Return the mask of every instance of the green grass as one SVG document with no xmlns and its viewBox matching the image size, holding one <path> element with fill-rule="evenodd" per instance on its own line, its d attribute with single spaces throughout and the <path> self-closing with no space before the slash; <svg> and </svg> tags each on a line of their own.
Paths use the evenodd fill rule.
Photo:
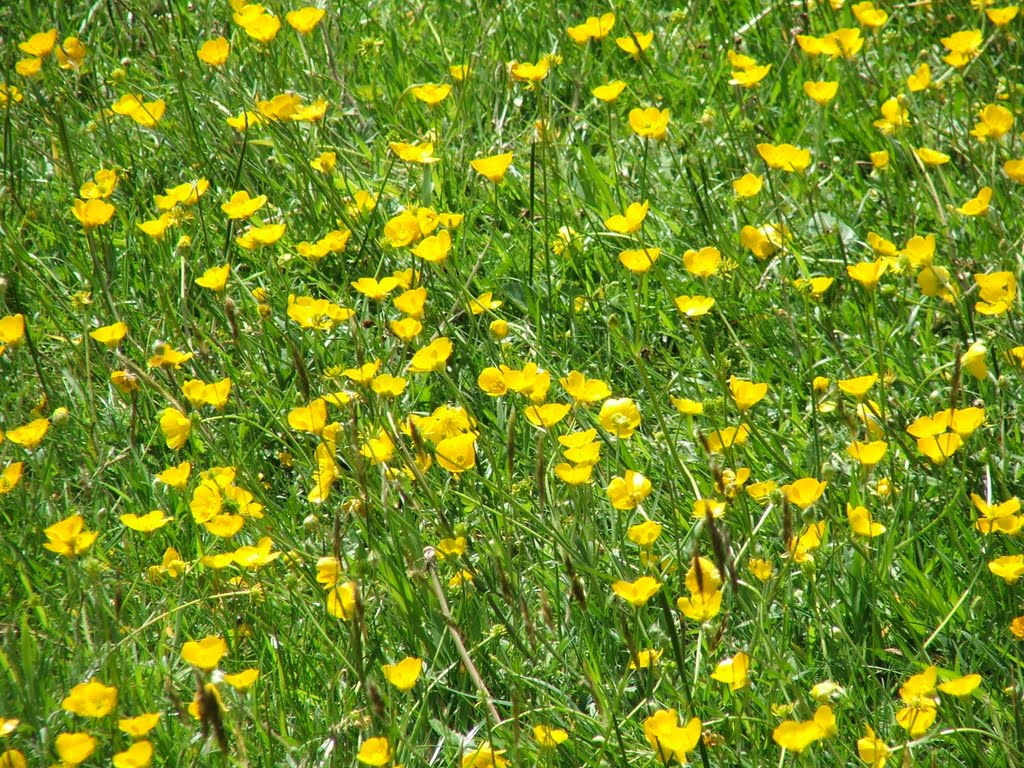
<svg viewBox="0 0 1024 768">
<path fill-rule="evenodd" d="M 456 766 L 487 740 L 514 766 L 658 765 L 643 722 L 664 707 L 701 720 L 704 736 L 688 759 L 704 766 L 855 765 L 867 724 L 894 750 L 889 764 L 1024 766 L 1022 643 L 1009 628 L 1024 611 L 1021 589 L 989 571 L 995 558 L 1022 555 L 1020 537 L 978 532 L 971 494 L 999 504 L 1024 488 L 1021 416 L 1024 330 L 1015 293 L 1005 314 L 983 315 L 975 273 L 1022 272 L 1021 187 L 1002 166 L 1023 156 L 1020 118 L 1003 138 L 981 142 L 970 133 L 987 103 L 1018 113 L 1022 67 L 1019 18 L 1002 31 L 968 3 L 886 6 L 891 16 L 853 58 L 805 55 L 793 36 L 858 26 L 851 8 L 781 3 L 440 3 L 362 2 L 332 6 L 312 33 L 299 36 L 275 1 L 282 28 L 266 46 L 246 35 L 227 3 L 114 0 L 97 3 L 11 3 L 0 9 L 0 77 L 24 97 L 0 110 L 0 318 L 22 313 L 28 333 L 0 354 L 0 435 L 44 416 L 51 426 L 37 449 L 0 441 L 0 469 L 24 461 L 24 477 L 0 499 L 0 717 L 19 721 L 0 741 L 34 766 L 55 764 L 58 733 L 90 732 L 97 744 L 84 766 L 105 764 L 131 744 L 117 718 L 160 712 L 151 740 L 156 765 L 355 766 L 361 743 L 386 735 L 396 764 Z M 617 438 L 599 418 L 603 398 L 544 430 L 529 423 L 527 394 L 486 395 L 477 381 L 484 368 L 530 364 L 551 373 L 546 402 L 572 404 L 559 379 L 576 369 L 637 403 L 642 422 L 631 438 Z M 191 505 L 202 471 L 230 466 L 264 511 L 226 539 L 198 523 Z M 873 291 L 848 276 L 847 266 L 873 260 L 869 231 L 903 247 L 914 235 L 936 235 L 935 265 L 948 270 L 953 300 L 923 295 L 912 259 L 898 253 Z M 434 265 L 386 242 L 384 225 L 404 208 L 462 214 L 447 261 Z M 420 335 L 406 344 L 389 329 L 399 310 L 356 293 L 350 282 L 414 268 L 428 292 Z M 976 672 L 983 682 L 963 700 L 941 692 L 935 725 L 913 738 L 896 723 L 902 685 L 934 664 L 941 682 Z M 196 719 L 186 709 L 212 677 L 182 659 L 183 645 L 213 634 L 227 641 L 222 673 L 259 669 L 260 679 L 244 694 L 212 675 L 225 704 Z M 906 428 L 922 415 L 983 406 L 984 422 L 943 465 L 927 459 Z M 465 409 L 475 440 L 475 466 L 458 475 L 441 468 L 429 424 L 402 426 L 443 406 Z M 839 732 L 794 756 L 771 738 L 784 719 L 808 721 L 819 707 L 809 690 L 829 679 L 844 689 L 831 700 Z M 88 48 L 80 69 L 61 69 L 51 53 L 35 78 L 17 75 L 18 43 L 55 26 Z M 288 224 L 278 243 L 247 251 L 220 206 L 238 189 L 269 198 L 255 220 Z M 703 624 L 676 609 L 696 557 L 716 563 L 723 577 L 721 612 Z M 319 122 L 273 121 L 238 132 L 224 122 L 283 92 L 328 103 Z M 594 427 L 601 450 L 590 484 L 568 485 L 557 477 L 562 435 Z M 111 221 L 86 231 L 71 212 L 80 187 L 101 169 L 117 170 Z M 159 215 L 153 196 L 200 177 L 211 186 L 158 240 L 136 226 Z M 93 677 L 119 691 L 115 713 L 89 720 L 61 708 L 72 687 Z M 287 315 L 290 295 L 326 299 L 354 311 L 331 331 L 303 329 Z M 45 549 L 45 529 L 74 514 L 99 535 L 86 552 L 66 558 Z M 330 615 L 316 563 L 334 556 L 359 598 L 346 619 Z M 289 426 L 290 411 L 345 389 L 353 402 L 327 406 L 334 441 Z M 346 380 L 341 371 L 380 359 L 380 372 L 408 378 L 408 389 L 392 400 Z M 784 225 L 791 235 L 780 252 L 760 260 L 739 242 L 743 226 Z M 614 509 L 605 488 L 629 469 L 649 478 L 652 492 L 632 509 Z M 756 145 L 788 142 L 812 152 L 804 173 L 767 169 Z M 267 537 L 280 557 L 257 569 L 201 563 Z M 942 37 L 979 28 L 984 51 L 962 69 L 945 65 Z M 652 105 L 672 113 L 665 139 L 644 141 L 630 130 L 629 110 Z M 109 109 L 125 93 L 167 103 L 153 129 Z M 229 378 L 233 386 L 224 409 L 189 403 L 182 384 Z M 732 47 L 772 67 L 754 89 L 730 85 Z M 608 39 L 575 46 L 565 29 L 614 9 L 617 23 Z M 446 365 L 432 373 L 407 373 L 413 354 L 439 336 L 454 344 Z M 743 651 L 751 657 L 750 684 L 737 690 L 710 678 L 719 662 Z M 323 447 L 333 442 L 338 476 L 323 504 L 308 501 Z M 422 657 L 426 669 L 410 693 L 389 685 L 381 665 Z M 640 608 L 615 597 L 612 583 L 656 576 L 661 590 Z M 347 248 L 315 262 L 300 257 L 297 244 L 349 229 Z M 719 274 L 701 279 L 684 269 L 683 252 L 707 246 L 721 250 Z M 805 476 L 829 482 L 822 497 L 803 511 L 779 489 Z M 534 87 L 512 81 L 507 64 L 554 55 L 549 75 Z M 613 234 L 604 220 L 645 199 L 651 209 L 637 234 Z M 170 406 L 186 413 L 192 432 L 177 451 L 167 445 L 159 417 Z M 742 414 L 730 393 L 729 377 L 768 383 L 767 397 Z M 496 186 L 470 168 L 472 159 L 512 151 L 511 170 Z M 910 123 L 888 137 L 874 127 L 884 101 L 901 97 Z M 433 140 L 436 165 L 402 163 L 388 143 Z M 885 440 L 889 448 L 877 467 L 859 467 L 846 452 L 851 441 Z M 887 531 L 871 540 L 852 534 L 846 504 L 863 505 Z M 759 500 L 721 479 L 738 468 L 780 487 Z M 788 541 L 821 520 L 828 531 L 810 559 L 794 558 Z M 624 248 L 661 248 L 651 271 L 634 275 L 618 261 Z M 161 510 L 173 521 L 149 535 L 128 529 L 119 516 Z M 650 518 L 665 527 L 647 556 L 627 537 L 627 529 Z M 232 44 L 226 64 L 210 68 L 194 52 L 220 33 Z M 862 409 L 836 382 L 873 373 L 879 377 Z M 636 60 L 617 48 L 613 38 L 653 30 L 654 44 Z M 837 99 L 821 108 L 803 93 L 805 80 L 837 80 Z M 683 294 L 714 297 L 709 314 L 684 319 L 672 301 Z M 746 443 L 710 453 L 715 430 L 746 423 Z M 412 86 L 448 82 L 452 93 L 433 109 L 415 99 Z M 994 190 L 988 215 L 969 218 L 956 210 L 986 185 Z M 195 355 L 178 370 L 146 362 L 167 344 Z M 396 446 L 385 468 L 361 448 L 382 431 Z M 118 320 L 129 332 L 115 350 L 86 335 Z M 184 460 L 193 472 L 180 492 L 153 479 Z M 737 198 L 730 183 L 747 172 L 765 176 L 758 196 Z M 223 293 L 194 284 L 207 269 L 231 263 Z M 697 498 L 728 501 L 721 519 L 692 519 Z M 590 89 L 615 78 L 628 84 L 616 103 L 600 103 Z M 569 732 L 558 748 L 541 748 L 532 730 L 542 724 Z M 792 284 L 811 275 L 836 278 L 820 300 Z M 932 66 L 932 85 L 910 93 L 905 80 L 922 61 Z M 932 169 L 916 159 L 919 146 L 949 153 L 950 163 Z M 179 552 L 183 574 L 153 574 L 169 547 Z M 986 346 L 984 375 L 960 359 L 977 340 Z M 464 554 L 435 560 L 433 547 L 463 535 Z M 502 305 L 475 316 L 468 302 L 489 290 Z M 641 649 L 664 652 L 652 669 L 627 668 Z M 769 560 L 775 573 L 763 583 L 748 568 L 751 557 Z M 669 396 L 701 402 L 703 415 L 680 414 Z M 314 171 L 311 159 L 335 151 L 334 173 Z M 139 390 L 121 393 L 110 378 L 128 370 Z M 352 210 L 356 190 L 378 201 L 371 212 Z M 890 168 L 874 170 L 870 154 L 885 149 Z M 448 73 L 458 63 L 472 68 L 461 84 Z M 510 325 L 504 340 L 488 329 L 499 318 Z"/>
</svg>

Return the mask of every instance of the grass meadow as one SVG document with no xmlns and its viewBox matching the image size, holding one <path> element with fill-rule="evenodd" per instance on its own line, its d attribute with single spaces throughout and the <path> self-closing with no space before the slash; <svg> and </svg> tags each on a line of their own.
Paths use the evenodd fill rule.
<svg viewBox="0 0 1024 768">
<path fill-rule="evenodd" d="M 1024 599 L 1022 591 L 1024 329 L 1017 288 L 1024 262 L 1024 64 L 1018 8 L 984 0 L 623 2 L 354 0 L 311 6 L 220 0 L 6 1 L 0 19 L 0 768 L 194 766 L 519 768 L 527 766 L 1024 766 Z"/>
</svg>

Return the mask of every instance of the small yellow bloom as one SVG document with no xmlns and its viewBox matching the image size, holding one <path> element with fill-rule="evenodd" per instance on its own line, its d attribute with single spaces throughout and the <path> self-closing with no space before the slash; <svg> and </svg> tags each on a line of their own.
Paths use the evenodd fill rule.
<svg viewBox="0 0 1024 768">
<path fill-rule="evenodd" d="M 294 29 L 301 34 L 306 35 L 310 34 L 316 27 L 324 17 L 325 11 L 321 8 L 310 6 L 290 11 L 285 16 L 286 22 Z"/>
<path fill-rule="evenodd" d="M 629 124 L 636 135 L 642 138 L 661 139 L 665 137 L 670 119 L 670 113 L 668 109 L 660 110 L 655 107 L 635 108 L 629 112 Z"/>
<path fill-rule="evenodd" d="M 402 692 L 409 692 L 415 685 L 423 671 L 424 661 L 416 657 L 406 657 L 396 664 L 382 664 L 382 671 L 387 682 Z"/>
<path fill-rule="evenodd" d="M 189 641 L 184 644 L 181 651 L 181 656 L 184 661 L 204 671 L 209 672 L 216 668 L 228 650 L 227 644 L 220 636 L 210 635 L 198 641 Z"/>
<path fill-rule="evenodd" d="M 57 736 L 55 742 L 55 750 L 62 763 L 68 766 L 77 766 L 84 762 L 93 754 L 96 746 L 96 740 L 92 735 L 82 732 L 77 733 L 62 733 Z"/>
<path fill-rule="evenodd" d="M 392 753 L 390 745 L 386 737 L 374 737 L 365 740 L 360 746 L 356 757 L 359 762 L 366 765 L 378 767 L 387 765 L 392 760 Z"/>
<path fill-rule="evenodd" d="M 490 181 L 496 184 L 502 181 L 512 162 L 513 158 L 513 153 L 509 152 L 501 154 L 480 158 L 471 161 L 471 166 L 476 172 Z"/>
<path fill-rule="evenodd" d="M 738 690 L 748 685 L 749 681 L 748 675 L 750 662 L 750 658 L 746 653 L 740 652 L 734 656 L 724 660 L 717 665 L 710 678 L 728 684 L 731 690 Z"/>
<path fill-rule="evenodd" d="M 196 54 L 200 61 L 212 67 L 220 67 L 226 62 L 230 51 L 230 45 L 227 39 L 222 36 L 219 36 L 210 40 L 206 41 L 201 45 Z"/>
<path fill-rule="evenodd" d="M 643 576 L 633 582 L 617 581 L 611 586 L 615 595 L 636 607 L 641 607 L 661 589 L 662 584 L 652 577 Z"/>
<path fill-rule="evenodd" d="M 803 88 L 806 95 L 821 106 L 825 106 L 833 100 L 838 92 L 838 81 L 807 81 L 803 83 Z"/>
<path fill-rule="evenodd" d="M 112 686 L 107 686 L 92 678 L 89 682 L 76 685 L 62 702 L 60 707 L 69 712 L 83 717 L 96 718 L 101 718 L 113 711 L 117 703 L 117 689 Z"/>
</svg>

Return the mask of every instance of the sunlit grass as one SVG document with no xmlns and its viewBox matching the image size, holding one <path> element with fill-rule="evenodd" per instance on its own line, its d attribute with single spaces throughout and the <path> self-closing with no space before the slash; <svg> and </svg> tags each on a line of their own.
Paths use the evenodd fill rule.
<svg viewBox="0 0 1024 768">
<path fill-rule="evenodd" d="M 0 8 L 0 521 L 0 766 L 294 765 L 461 766 L 893 764 L 1024 765 L 1021 410 L 1024 339 L 1017 288 L 1024 235 L 1018 10 L 990 4 L 754 3 L 591 5 L 374 2 L 325 8 L 161 1 Z"/>
</svg>

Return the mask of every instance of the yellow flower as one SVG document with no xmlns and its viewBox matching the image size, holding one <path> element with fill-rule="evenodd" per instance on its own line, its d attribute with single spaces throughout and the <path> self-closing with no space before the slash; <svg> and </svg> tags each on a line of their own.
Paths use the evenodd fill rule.
<svg viewBox="0 0 1024 768">
<path fill-rule="evenodd" d="M 111 349 L 116 348 L 124 338 L 128 331 L 128 326 L 122 322 L 116 322 L 116 323 L 98 328 L 90 332 L 89 336 L 98 342 Z"/>
<path fill-rule="evenodd" d="M 532 405 L 526 408 L 525 414 L 528 421 L 535 426 L 544 429 L 548 429 L 562 420 L 568 413 L 571 408 L 570 404 L 551 403 L 541 405 Z"/>
<path fill-rule="evenodd" d="M 943 57 L 944 62 L 956 68 L 962 68 L 974 58 L 981 53 L 980 48 L 983 38 L 981 30 L 976 29 L 959 31 L 940 40 L 950 53 Z"/>
<path fill-rule="evenodd" d="M 112 686 L 107 686 L 92 678 L 89 682 L 76 685 L 61 703 L 61 707 L 68 712 L 84 717 L 95 718 L 101 718 L 113 711 L 117 703 L 117 689 Z"/>
<path fill-rule="evenodd" d="M 651 249 L 633 250 L 625 250 L 619 253 L 619 261 L 629 270 L 635 274 L 643 274 L 649 271 L 660 255 L 661 250 L 657 248 L 649 248 Z"/>
<path fill-rule="evenodd" d="M 670 400 L 678 412 L 686 416 L 696 416 L 703 415 L 704 411 L 704 407 L 701 402 L 686 398 L 675 397 L 670 395 Z"/>
<path fill-rule="evenodd" d="M 877 382 L 879 377 L 876 373 L 849 379 L 839 380 L 837 384 L 840 390 L 854 397 L 859 400 L 863 398 L 870 389 Z"/>
<path fill-rule="evenodd" d="M 722 592 L 718 590 L 693 592 L 689 597 L 678 597 L 676 604 L 678 609 L 689 619 L 702 623 L 708 622 L 720 612 L 722 597 Z"/>
<path fill-rule="evenodd" d="M 774 572 L 774 567 L 769 561 L 758 558 L 751 558 L 748 562 L 748 568 L 752 574 L 759 580 L 763 582 L 771 578 Z"/>
<path fill-rule="evenodd" d="M 652 577 L 643 576 L 633 582 L 617 581 L 611 586 L 615 595 L 636 607 L 641 607 L 661 589 L 662 584 Z"/>
<path fill-rule="evenodd" d="M 737 427 L 733 426 L 717 429 L 710 433 L 707 437 L 708 450 L 713 453 L 721 453 L 723 449 L 741 445 L 745 443 L 750 433 L 750 429 L 748 425 L 742 424 Z"/>
<path fill-rule="evenodd" d="M 975 197 L 967 201 L 961 206 L 956 209 L 961 214 L 967 216 L 983 216 L 989 211 L 989 205 L 992 195 L 992 187 L 985 186 L 981 188 Z"/>
<path fill-rule="evenodd" d="M 402 692 L 407 692 L 413 688 L 421 675 L 424 665 L 422 659 L 415 657 L 406 657 L 396 664 L 382 664 L 382 671 L 387 682 Z"/>
<path fill-rule="evenodd" d="M 616 214 L 605 220 L 605 225 L 610 231 L 622 234 L 634 234 L 640 231 L 649 209 L 648 200 L 642 203 L 636 202 L 629 204 L 624 214 Z"/>
<path fill-rule="evenodd" d="M 487 312 L 500 308 L 503 303 L 501 300 L 494 300 L 492 292 L 488 291 L 480 294 L 477 298 L 470 300 L 468 307 L 472 314 L 478 316 Z"/>
<path fill-rule="evenodd" d="M 239 692 L 244 693 L 258 681 L 260 674 L 259 670 L 254 668 L 248 668 L 239 673 L 223 675 L 223 681 Z"/>
<path fill-rule="evenodd" d="M 918 450 L 926 456 L 936 465 L 943 465 L 949 457 L 953 455 L 963 444 L 962 438 L 957 433 L 946 433 L 937 435 L 918 438 L 916 443 Z"/>
<path fill-rule="evenodd" d="M 63 764 L 69 766 L 76 766 L 82 763 L 92 755 L 96 746 L 95 738 L 88 733 L 80 732 L 78 733 L 62 733 L 57 736 L 55 742 L 55 750 Z"/>
<path fill-rule="evenodd" d="M 567 32 L 573 42 L 579 45 L 583 45 L 592 40 L 600 40 L 606 37 L 614 26 L 616 18 L 614 13 L 604 13 L 601 17 L 588 17 L 584 23 L 567 28 Z"/>
<path fill-rule="evenodd" d="M 847 448 L 847 452 L 850 457 L 862 465 L 869 467 L 873 466 L 881 461 L 887 450 L 887 443 L 884 441 L 874 441 L 869 443 L 865 443 L 854 440 Z"/>
<path fill-rule="evenodd" d="M 471 69 L 469 65 L 463 64 L 449 66 L 448 70 L 451 77 L 458 82 L 463 82 L 470 73 Z"/>
<path fill-rule="evenodd" d="M 795 563 L 813 562 L 812 552 L 820 546 L 827 529 L 827 524 L 824 520 L 809 524 L 799 537 L 791 538 L 788 544 L 788 550 Z"/>
<path fill-rule="evenodd" d="M 513 153 L 510 152 L 502 154 L 479 158 L 471 161 L 471 167 L 478 173 L 493 183 L 500 183 L 503 179 L 513 159 Z"/>
<path fill-rule="evenodd" d="M 442 468 L 456 475 L 473 468 L 476 463 L 475 447 L 476 435 L 470 432 L 446 438 L 438 443 L 435 448 L 435 459 Z"/>
<path fill-rule="evenodd" d="M 12 104 L 16 104 L 22 102 L 24 97 L 20 90 L 16 86 L 0 82 L 0 108 L 9 109 Z"/>
<path fill-rule="evenodd" d="M 148 733 L 157 725 L 161 717 L 160 713 L 147 713 L 131 718 L 124 718 L 119 720 L 118 725 L 119 729 L 133 738 L 140 738 Z"/>
<path fill-rule="evenodd" d="M 1006 556 L 1000 557 L 988 563 L 988 568 L 991 573 L 1003 579 L 1007 584 L 1012 585 L 1017 583 L 1024 574 L 1024 555 L 1018 555 Z"/>
<path fill-rule="evenodd" d="M 535 64 L 527 62 L 518 62 L 514 61 L 509 64 L 509 73 L 514 81 L 525 82 L 532 84 L 538 83 L 546 78 L 548 74 L 550 65 L 550 60 L 543 58 Z"/>
<path fill-rule="evenodd" d="M 960 697 L 966 697 L 971 695 L 976 688 L 980 685 L 982 678 L 980 674 L 970 674 L 947 681 L 938 685 L 938 690 L 945 694 Z"/>
<path fill-rule="evenodd" d="M 652 486 L 649 480 L 641 474 L 632 470 L 627 470 L 624 476 L 613 477 L 607 488 L 607 493 L 612 505 L 616 509 L 626 510 L 635 508 L 650 494 Z"/>
<path fill-rule="evenodd" d="M 741 245 L 749 250 L 759 259 L 766 259 L 783 249 L 789 237 L 789 233 L 783 225 L 767 224 L 758 227 L 754 227 L 750 225 L 745 225 L 740 232 L 740 239 Z"/>
<path fill-rule="evenodd" d="M 983 143 L 989 139 L 998 140 L 1011 131 L 1014 121 L 1013 113 L 1006 108 L 999 105 L 989 104 L 980 111 L 980 121 L 970 133 Z"/>
<path fill-rule="evenodd" d="M 87 231 L 104 225 L 109 222 L 115 211 L 115 207 L 103 199 L 95 198 L 85 201 L 75 198 L 72 210 L 74 215 Z"/>
<path fill-rule="evenodd" d="M 643 548 L 650 548 L 659 537 L 662 531 L 662 526 L 656 522 L 648 520 L 643 523 L 631 526 L 627 531 L 627 537 L 634 543 Z"/>
<path fill-rule="evenodd" d="M 48 56 L 52 51 L 56 43 L 57 33 L 56 28 L 51 28 L 50 30 L 33 34 L 29 39 L 18 44 L 18 49 L 31 56 L 42 58 Z"/>
<path fill-rule="evenodd" d="M 601 101 L 609 104 L 616 101 L 626 87 L 626 82 L 619 80 L 614 80 L 596 87 L 591 92 L 594 97 Z"/>
<path fill-rule="evenodd" d="M 287 225 L 283 223 L 269 224 L 261 226 L 251 226 L 240 235 L 235 241 L 239 246 L 247 250 L 253 250 L 276 243 L 284 235 Z"/>
<path fill-rule="evenodd" d="M 785 720 L 773 730 L 773 740 L 785 750 L 799 754 L 812 743 L 823 738 L 824 733 L 820 727 L 814 720 L 804 721 Z"/>
<path fill-rule="evenodd" d="M 619 439 L 627 439 L 631 437 L 639 426 L 641 421 L 641 414 L 634 401 L 629 398 L 610 398 L 604 402 L 599 414 L 599 421 L 603 429 Z"/>
<path fill-rule="evenodd" d="M 682 765 L 687 764 L 687 754 L 695 750 L 702 737 L 703 723 L 697 718 L 693 718 L 684 726 L 680 726 L 677 711 L 673 709 L 663 709 L 655 712 L 643 721 L 645 736 L 651 748 L 662 765 L 668 765 L 673 758 Z"/>
<path fill-rule="evenodd" d="M 590 482 L 593 470 L 593 464 L 580 464 L 574 465 L 564 462 L 555 465 L 554 469 L 555 473 L 558 478 L 569 485 L 582 485 Z"/>
<path fill-rule="evenodd" d="M 719 663 L 710 678 L 728 684 L 731 690 L 738 690 L 748 685 L 749 681 L 748 675 L 750 659 L 746 653 L 741 652 Z"/>
<path fill-rule="evenodd" d="M 683 295 L 675 298 L 674 303 L 679 312 L 685 317 L 690 318 L 702 316 L 707 314 L 715 304 L 715 298 L 700 295 Z"/>
<path fill-rule="evenodd" d="M 266 12 L 262 5 L 256 4 L 243 6 L 243 12 L 234 13 L 234 21 L 242 27 L 246 34 L 263 44 L 268 44 L 274 40 L 280 28 L 281 23 L 279 18 Z M 255 12 L 244 13 L 245 8 L 256 8 Z"/>
<path fill-rule="evenodd" d="M 134 742 L 127 750 L 114 754 L 112 758 L 112 762 L 115 768 L 148 768 L 152 762 L 153 754 L 153 748 L 152 743 L 146 740 Z"/>
<path fill-rule="evenodd" d="M 893 751 L 877 736 L 871 726 L 866 726 L 866 736 L 857 740 L 857 748 L 860 759 L 872 768 L 883 768 Z"/>
<path fill-rule="evenodd" d="M 155 127 L 166 111 L 166 101 L 162 99 L 146 102 L 140 94 L 126 94 L 111 106 L 111 110 L 116 114 L 128 117 L 144 127 L 151 128 Z"/>
<path fill-rule="evenodd" d="M 433 142 L 422 142 L 413 144 L 402 142 L 390 142 L 389 147 L 402 162 L 421 164 L 432 164 L 440 161 L 433 155 L 434 147 Z"/>
<path fill-rule="evenodd" d="M 415 353 L 409 363 L 408 370 L 413 373 L 423 373 L 440 371 L 444 369 L 447 361 L 451 355 L 453 348 L 452 342 L 446 337 L 439 337 L 426 346 Z"/>
<path fill-rule="evenodd" d="M 916 155 L 925 166 L 937 166 L 945 164 L 949 162 L 951 158 L 949 155 L 926 147 L 919 147 L 914 150 Z"/>
<path fill-rule="evenodd" d="M 888 168 L 890 160 L 890 156 L 887 150 L 880 150 L 882 151 L 870 152 L 870 158 L 874 168 L 879 171 L 883 171 Z"/>
<path fill-rule="evenodd" d="M 986 14 L 989 19 L 996 27 L 1001 28 L 1005 27 L 1011 23 L 1017 16 L 1019 12 L 1019 6 L 1009 6 L 998 8 L 991 8 L 986 10 Z"/>
<path fill-rule="evenodd" d="M 25 333 L 25 320 L 23 314 L 19 313 L 18 314 L 8 315 L 0 318 L 0 353 L 2 355 L 3 345 L 9 345 L 14 346 L 19 344 L 23 341 Z"/>
<path fill-rule="evenodd" d="M 859 24 L 872 29 L 876 29 L 884 25 L 888 18 L 888 13 L 881 9 L 875 8 L 874 3 L 868 0 L 854 4 L 851 8 Z"/>
<path fill-rule="evenodd" d="M 643 649 L 637 651 L 635 658 L 631 658 L 628 667 L 629 670 L 646 669 L 657 665 L 660 659 L 663 654 L 663 650 L 653 649 Z"/>
<path fill-rule="evenodd" d="M 979 290 L 979 300 L 975 305 L 975 309 L 978 313 L 986 315 L 999 315 L 1011 309 L 1017 296 L 1017 283 L 1014 274 L 1008 271 L 1001 271 L 987 274 L 975 273 L 974 278 Z"/>
<path fill-rule="evenodd" d="M 542 748 L 554 748 L 565 742 L 569 738 L 569 734 L 565 730 L 544 725 L 538 725 L 533 728 L 533 734 L 535 739 Z"/>
<path fill-rule="evenodd" d="M 834 278 L 828 277 L 814 277 L 809 279 L 799 278 L 793 282 L 794 286 L 799 290 L 808 292 L 813 300 L 820 300 L 825 292 L 831 287 L 834 282 Z"/>
<path fill-rule="evenodd" d="M 1013 535 L 1020 530 L 1023 522 L 1016 514 L 1021 508 L 1021 502 L 1016 496 L 998 504 L 990 504 L 973 492 L 970 497 L 975 507 L 982 516 L 975 522 L 975 527 L 982 533 L 987 535 L 995 531 Z"/>
<path fill-rule="evenodd" d="M 963 369 L 972 376 L 979 380 L 983 380 L 987 378 L 988 374 L 988 369 L 986 363 L 987 348 L 985 344 L 979 341 L 974 341 L 967 350 L 961 357 L 960 362 Z"/>
<path fill-rule="evenodd" d="M 241 220 L 248 219 L 267 203 L 267 199 L 266 195 L 260 195 L 254 198 L 250 196 L 246 190 L 240 190 L 233 193 L 229 200 L 221 205 L 222 210 L 231 220 Z"/>
<path fill-rule="evenodd" d="M 731 183 L 735 194 L 739 197 L 744 198 L 748 198 L 756 196 L 761 190 L 763 185 L 763 176 L 759 176 L 748 172 Z"/>
<path fill-rule="evenodd" d="M 447 84 L 437 84 L 429 83 L 419 86 L 415 86 L 410 89 L 413 96 L 418 100 L 423 102 L 432 107 L 438 105 L 448 97 L 451 91 L 451 86 Z"/>
<path fill-rule="evenodd" d="M 348 320 L 354 315 L 354 311 L 323 299 L 314 299 L 308 296 L 296 297 L 292 294 L 288 297 L 287 316 L 303 328 L 327 331 Z"/>
<path fill-rule="evenodd" d="M 66 70 L 78 70 L 81 66 L 86 55 L 86 48 L 78 38 L 74 36 L 69 36 L 64 39 L 61 45 L 56 48 L 56 57 L 60 68 Z"/>
<path fill-rule="evenodd" d="M 872 516 L 866 507 L 860 506 L 855 507 L 847 503 L 847 515 L 851 529 L 854 535 L 867 538 L 872 538 L 881 535 L 886 531 L 886 527 L 880 523 L 874 522 Z"/>
<path fill-rule="evenodd" d="M 805 81 L 803 87 L 805 94 L 819 105 L 825 106 L 835 98 L 838 90 L 838 82 L 834 81 L 824 81 L 820 82 L 812 81 Z"/>
<path fill-rule="evenodd" d="M 162 413 L 160 419 L 160 428 L 164 435 L 167 447 L 173 450 L 178 450 L 184 446 L 188 439 L 191 432 L 191 422 L 187 416 L 175 408 L 168 407 Z"/>
<path fill-rule="evenodd" d="M 200 286 L 216 292 L 221 292 L 225 289 L 231 268 L 230 264 L 223 265 L 209 268 L 199 277 L 195 279 L 195 283 Z"/>
<path fill-rule="evenodd" d="M 756 383 L 744 380 L 731 376 L 728 383 L 731 395 L 738 409 L 743 413 L 759 402 L 766 396 L 768 389 L 767 383 Z"/>
<path fill-rule="evenodd" d="M 306 35 L 312 32 L 324 17 L 325 11 L 321 8 L 309 6 L 288 12 L 285 16 L 285 20 L 291 27 L 301 34 Z"/>
<path fill-rule="evenodd" d="M 84 530 L 84 520 L 81 515 L 74 514 L 43 530 L 48 540 L 43 546 L 48 550 L 67 558 L 71 558 L 84 553 L 90 549 L 98 534 L 97 532 Z"/>
<path fill-rule="evenodd" d="M 451 236 L 447 230 L 441 230 L 438 234 L 424 238 L 411 252 L 416 256 L 432 264 L 441 264 L 446 261 L 451 250 L 452 244 Z"/>
<path fill-rule="evenodd" d="M 162 510 L 154 510 L 141 516 L 130 513 L 122 515 L 118 518 L 129 529 L 144 533 L 150 533 L 164 526 L 173 520 L 172 518 L 166 517 Z"/>
<path fill-rule="evenodd" d="M 731 73 L 730 84 L 748 88 L 756 87 L 770 72 L 772 65 L 767 63 L 766 65 L 754 66 L 744 69 L 735 70 Z"/>
<path fill-rule="evenodd" d="M 770 168 L 790 172 L 802 172 L 810 165 L 810 151 L 786 143 L 778 145 L 762 143 L 757 145 L 758 152 Z"/>
<path fill-rule="evenodd" d="M 461 763 L 461 768 L 506 768 L 510 765 L 509 761 L 502 756 L 506 750 L 494 750 L 489 742 L 484 742 L 471 751 L 467 751 L 463 757 Z"/>
<path fill-rule="evenodd" d="M 788 502 L 795 505 L 802 510 L 806 510 L 820 498 L 828 484 L 826 481 L 820 481 L 811 477 L 806 477 L 797 480 L 790 484 L 782 486 L 781 490 Z"/>
<path fill-rule="evenodd" d="M 220 67 L 225 63 L 229 55 L 230 49 L 230 45 L 226 38 L 222 36 L 217 37 L 206 41 L 201 45 L 196 54 L 200 61 L 212 67 Z"/>
<path fill-rule="evenodd" d="M 392 760 L 392 753 L 390 745 L 386 737 L 374 737 L 365 740 L 360 746 L 356 756 L 357 760 L 361 763 L 371 766 L 385 766 Z"/>
<path fill-rule="evenodd" d="M 724 516 L 726 508 L 726 502 L 713 499 L 702 499 L 694 500 L 691 516 L 694 519 L 704 519 L 709 515 L 716 519 Z"/>
<path fill-rule="evenodd" d="M 619 49 L 631 55 L 635 58 L 639 58 L 640 54 L 648 49 L 653 41 L 654 32 L 648 32 L 646 33 L 633 33 L 629 36 L 616 38 L 615 42 Z"/>
<path fill-rule="evenodd" d="M 210 635 L 198 641 L 189 641 L 184 644 L 181 651 L 181 656 L 184 661 L 204 671 L 209 672 L 216 668 L 228 650 L 226 642 L 220 636 Z"/>
<path fill-rule="evenodd" d="M 655 107 L 635 108 L 629 112 L 629 124 L 636 135 L 642 138 L 661 139 L 665 137 L 670 119 L 670 113 L 668 109 L 660 110 Z"/>
<path fill-rule="evenodd" d="M 22 477 L 24 466 L 24 462 L 13 462 L 4 467 L 0 474 L 0 495 L 4 495 L 11 492 L 19 483 Z"/>
</svg>

